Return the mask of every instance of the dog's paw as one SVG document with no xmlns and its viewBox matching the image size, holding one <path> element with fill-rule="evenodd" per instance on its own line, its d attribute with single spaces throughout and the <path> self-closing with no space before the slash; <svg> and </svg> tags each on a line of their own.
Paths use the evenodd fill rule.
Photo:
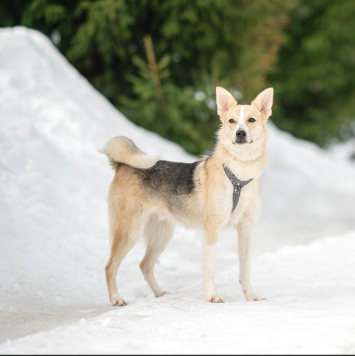
<svg viewBox="0 0 355 356">
<path fill-rule="evenodd" d="M 125 306 L 129 304 L 123 299 L 118 296 L 114 296 L 110 298 L 111 304 L 114 306 Z"/>
<path fill-rule="evenodd" d="M 267 299 L 260 296 L 254 295 L 246 297 L 246 301 L 248 302 L 255 301 L 260 301 L 265 300 Z"/>
<path fill-rule="evenodd" d="M 264 298 L 261 296 L 254 296 L 254 301 L 259 301 L 266 300 L 266 298 Z"/>
<path fill-rule="evenodd" d="M 170 292 L 166 291 L 158 291 L 160 292 L 156 292 L 155 295 L 157 298 L 160 297 L 164 296 L 166 294 L 172 294 Z"/>
<path fill-rule="evenodd" d="M 250 289 L 252 288 L 247 286 L 243 288 L 243 292 L 246 300 L 248 302 L 253 301 L 257 301 L 266 300 L 266 299 L 260 296 L 255 295 L 252 289 Z"/>
<path fill-rule="evenodd" d="M 222 296 L 216 295 L 214 296 L 210 297 L 212 298 L 207 298 L 207 301 L 211 303 L 224 303 L 224 298 Z"/>
</svg>

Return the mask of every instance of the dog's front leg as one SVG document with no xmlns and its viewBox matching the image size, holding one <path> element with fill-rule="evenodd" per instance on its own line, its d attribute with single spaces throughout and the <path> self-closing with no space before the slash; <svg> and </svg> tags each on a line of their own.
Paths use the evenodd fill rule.
<svg viewBox="0 0 355 356">
<path fill-rule="evenodd" d="M 212 226 L 211 224 L 205 225 L 204 237 L 203 254 L 203 281 L 205 289 L 206 295 L 206 301 L 214 303 L 223 303 L 224 301 L 223 297 L 218 295 L 216 289 L 214 281 L 215 271 L 215 263 L 217 243 L 220 231 L 216 226 Z"/>
<path fill-rule="evenodd" d="M 253 242 L 253 237 L 256 223 L 252 219 L 245 215 L 241 219 L 237 227 L 238 233 L 238 241 L 239 263 L 240 270 L 239 281 L 241 285 L 246 301 L 256 301 L 265 300 L 265 298 L 255 295 L 252 289 L 250 282 L 251 263 Z"/>
</svg>

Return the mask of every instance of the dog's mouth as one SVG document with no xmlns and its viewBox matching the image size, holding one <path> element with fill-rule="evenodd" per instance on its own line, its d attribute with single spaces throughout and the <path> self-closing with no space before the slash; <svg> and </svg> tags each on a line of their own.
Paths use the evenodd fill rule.
<svg viewBox="0 0 355 356">
<path fill-rule="evenodd" d="M 249 141 L 251 142 L 241 141 L 235 141 L 237 142 L 232 141 L 233 144 L 242 145 L 248 144 L 252 144 L 253 142 L 253 140 Z"/>
</svg>

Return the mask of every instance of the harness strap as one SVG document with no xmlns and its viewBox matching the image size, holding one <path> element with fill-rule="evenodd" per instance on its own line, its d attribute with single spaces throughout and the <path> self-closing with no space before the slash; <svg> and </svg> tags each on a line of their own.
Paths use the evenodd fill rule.
<svg viewBox="0 0 355 356">
<path fill-rule="evenodd" d="M 241 188 L 245 186 L 246 184 L 250 183 L 253 179 L 254 178 L 248 179 L 250 180 L 244 181 L 238 180 L 234 174 L 223 164 L 223 167 L 226 174 L 229 179 L 233 185 L 234 186 L 233 195 L 233 199 L 232 214 L 235 209 L 238 203 L 241 191 Z"/>
</svg>

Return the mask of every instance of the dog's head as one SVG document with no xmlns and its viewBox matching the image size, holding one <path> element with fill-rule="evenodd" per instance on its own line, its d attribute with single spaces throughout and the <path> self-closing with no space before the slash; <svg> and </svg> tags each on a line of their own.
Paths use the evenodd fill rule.
<svg viewBox="0 0 355 356">
<path fill-rule="evenodd" d="M 264 148 L 267 136 L 266 126 L 265 125 L 272 112 L 271 108 L 273 103 L 273 88 L 269 88 L 260 93 L 250 105 L 238 105 L 234 98 L 228 91 L 221 87 L 217 87 L 216 92 L 218 112 L 222 123 L 222 127 L 220 131 L 220 140 L 229 150 L 239 154 L 251 154 Z"/>
</svg>

